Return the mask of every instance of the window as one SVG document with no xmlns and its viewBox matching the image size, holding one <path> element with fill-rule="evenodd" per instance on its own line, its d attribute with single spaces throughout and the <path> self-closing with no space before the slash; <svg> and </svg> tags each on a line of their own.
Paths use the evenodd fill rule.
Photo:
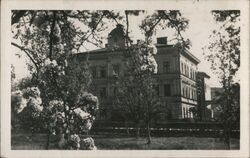
<svg viewBox="0 0 250 158">
<path fill-rule="evenodd" d="M 165 84 L 164 87 L 164 96 L 171 96 L 171 88 L 170 84 Z"/>
<path fill-rule="evenodd" d="M 183 107 L 184 117 L 185 118 L 187 118 L 187 114 L 186 107 Z"/>
<path fill-rule="evenodd" d="M 191 99 L 194 99 L 194 90 L 192 88 L 191 93 L 192 91 L 191 95 Z"/>
<path fill-rule="evenodd" d="M 194 90 L 194 99 L 197 100 L 197 92 L 198 91 Z"/>
<path fill-rule="evenodd" d="M 192 80 L 193 78 L 193 69 L 190 69 L 190 74 Z"/>
<path fill-rule="evenodd" d="M 119 76 L 120 72 L 120 65 L 118 64 L 114 64 L 112 65 L 113 69 L 113 75 L 115 76 Z"/>
<path fill-rule="evenodd" d="M 185 63 L 184 65 L 184 75 L 186 75 L 187 69 L 187 67 Z"/>
<path fill-rule="evenodd" d="M 163 73 L 167 73 L 170 72 L 170 63 L 168 61 L 164 61 L 166 62 L 163 62 Z"/>
<path fill-rule="evenodd" d="M 116 87 L 114 87 L 113 90 L 113 95 L 116 96 L 118 92 L 118 88 Z"/>
<path fill-rule="evenodd" d="M 185 89 L 186 88 L 182 87 L 182 96 L 186 97 L 185 96 Z"/>
<path fill-rule="evenodd" d="M 154 85 L 153 87 L 155 91 L 157 96 L 159 96 L 159 85 Z"/>
<path fill-rule="evenodd" d="M 91 67 L 92 75 L 93 78 L 96 78 L 97 76 L 97 72 L 96 67 Z"/>
<path fill-rule="evenodd" d="M 100 97 L 102 98 L 106 97 L 107 93 L 106 95 L 106 87 L 102 87 L 100 90 Z"/>
<path fill-rule="evenodd" d="M 103 67 L 100 67 L 100 76 L 101 78 L 105 78 L 106 76 L 106 71 L 105 66 L 101 66 Z"/>
<path fill-rule="evenodd" d="M 184 71 L 184 69 L 183 71 L 184 67 L 183 63 L 181 63 L 181 72 L 183 75 Z"/>
<path fill-rule="evenodd" d="M 189 108 L 185 109 L 187 110 L 187 118 L 190 118 L 190 113 Z"/>
</svg>

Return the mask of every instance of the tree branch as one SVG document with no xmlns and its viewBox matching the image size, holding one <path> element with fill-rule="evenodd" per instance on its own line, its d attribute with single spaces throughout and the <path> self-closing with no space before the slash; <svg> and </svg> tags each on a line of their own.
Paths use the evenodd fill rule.
<svg viewBox="0 0 250 158">
<path fill-rule="evenodd" d="M 15 43 L 11 42 L 11 46 L 12 45 L 20 49 L 20 50 L 25 52 L 25 53 L 29 58 L 35 66 L 38 74 L 39 69 L 38 64 L 38 63 L 35 62 L 35 61 L 29 53 L 29 52 L 32 53 L 33 53 L 33 51 L 24 47 L 21 46 Z"/>
<path fill-rule="evenodd" d="M 85 38 L 83 37 L 81 38 L 81 42 L 78 48 L 77 47 L 77 51 L 78 53 L 81 46 L 81 44 L 82 46 L 84 42 L 87 41 L 89 42 L 89 40 L 88 40 L 91 35 L 93 35 L 94 38 L 94 33 L 99 24 L 102 20 L 105 15 L 105 14 L 104 12 L 96 24 L 92 29 L 90 34 L 86 37 Z"/>
<path fill-rule="evenodd" d="M 52 41 L 53 37 L 53 33 L 55 25 L 56 18 L 55 20 L 56 16 L 56 11 L 53 11 L 53 19 L 50 31 L 50 35 L 49 50 L 49 59 L 52 60 L 52 54 L 53 40 Z"/>
</svg>

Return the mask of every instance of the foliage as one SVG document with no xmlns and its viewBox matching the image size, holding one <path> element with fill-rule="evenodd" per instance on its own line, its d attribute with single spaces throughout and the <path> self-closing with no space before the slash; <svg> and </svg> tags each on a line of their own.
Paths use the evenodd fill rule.
<svg viewBox="0 0 250 158">
<path fill-rule="evenodd" d="M 28 87 L 22 91 L 18 90 L 19 91 L 12 92 L 11 98 L 12 114 L 14 116 L 14 120 L 17 119 L 18 119 L 21 121 L 21 125 L 26 129 L 31 130 L 31 132 L 41 129 L 41 114 L 43 110 L 43 106 L 41 106 L 42 102 L 40 96 L 40 92 L 38 88 L 36 87 Z M 13 124 L 14 126 L 16 125 L 14 124 Z"/>
<path fill-rule="evenodd" d="M 219 117 L 219 121 L 223 121 L 224 119 L 225 123 L 229 123 L 232 128 L 239 128 L 240 122 L 240 86 L 238 83 L 234 83 L 231 88 L 229 92 L 230 97 L 231 96 L 228 101 L 229 103 L 230 101 L 230 108 L 226 108 L 225 106 L 227 106 L 227 95 L 224 93 L 219 93 L 218 92 L 217 97 L 213 102 L 214 106 L 218 107 L 218 110 L 220 113 Z M 230 121 L 225 121 L 225 120 L 229 120 Z"/>
<path fill-rule="evenodd" d="M 195 119 L 197 117 L 198 111 L 197 107 L 192 107 L 188 110 L 192 113 L 193 113 Z"/>
<path fill-rule="evenodd" d="M 91 82 L 91 76 L 88 70 L 87 59 L 83 63 L 71 61 L 72 57 L 71 55 L 80 51 L 84 42 L 91 42 L 96 45 L 99 45 L 98 37 L 97 33 L 105 29 L 103 17 L 107 15 L 106 11 L 52 11 L 48 10 L 30 11 L 22 11 L 14 10 L 12 13 L 12 28 L 13 40 L 11 44 L 24 52 L 31 61 L 28 65 L 29 70 L 33 77 L 32 84 L 35 84 L 39 94 L 35 93 L 34 89 L 25 89 L 23 96 L 27 101 L 27 105 L 20 114 L 21 118 L 25 125 L 33 126 L 35 124 L 46 129 L 48 132 L 48 142 L 50 134 L 64 133 L 70 140 L 70 135 L 90 130 L 95 117 L 96 112 L 98 108 L 98 98 L 88 92 L 88 87 Z M 77 27 L 76 23 L 83 24 L 82 28 Z M 35 123 L 34 119 L 41 119 L 40 123 Z M 27 123 L 28 119 L 33 122 Z"/>
<path fill-rule="evenodd" d="M 112 17 L 119 17 L 117 14 L 110 11 L 101 10 L 97 11 L 83 10 L 85 11 L 73 10 L 59 10 L 61 11 L 41 10 L 36 11 L 30 10 L 12 10 L 12 28 L 13 40 L 11 44 L 24 52 L 28 56 L 32 63 L 27 63 L 32 74 L 37 76 L 46 59 L 56 60 L 63 55 L 66 59 L 71 53 L 78 53 L 84 48 L 84 44 L 88 42 L 94 45 L 100 46 L 101 42 L 101 38 L 100 33 L 104 31 L 107 27 L 108 21 L 103 19 L 110 19 L 112 15 Z"/>
<path fill-rule="evenodd" d="M 151 75 L 157 71 L 157 65 L 152 53 L 156 53 L 154 48 L 148 46 L 143 42 L 141 42 L 131 48 L 132 53 L 130 57 L 127 58 L 126 65 L 127 69 L 126 69 L 128 77 L 127 78 L 123 78 L 119 80 L 117 100 L 115 106 L 120 109 L 120 111 L 127 121 L 134 121 L 137 125 L 140 121 L 144 121 L 148 104 L 150 104 L 150 109 L 149 111 L 153 117 L 153 112 L 156 116 L 157 107 L 155 105 L 157 101 L 157 97 L 155 96 L 155 92 L 153 88 L 154 82 L 155 82 Z"/>
<path fill-rule="evenodd" d="M 157 30 L 158 29 L 167 30 L 165 29 L 170 29 L 170 28 L 175 30 L 175 36 L 172 40 L 176 42 L 175 47 L 179 48 L 181 50 L 185 48 L 189 48 L 191 43 L 189 39 L 186 39 L 186 41 L 182 35 L 182 31 L 183 32 L 188 28 L 188 24 L 189 20 L 182 16 L 181 12 L 178 10 L 158 10 L 151 15 L 146 17 L 142 22 L 140 26 L 141 29 L 145 35 L 147 41 L 151 42 L 153 34 L 155 34 Z"/>
<path fill-rule="evenodd" d="M 181 32 L 186 30 L 188 24 L 188 20 L 182 17 L 179 11 L 172 10 L 168 11 L 164 10 L 159 10 L 155 11 L 152 15 L 149 15 L 142 20 L 140 27 L 145 37 L 145 41 L 138 41 L 137 44 L 132 44 L 130 39 L 129 32 L 129 16 L 133 15 L 135 16 L 139 15 L 142 11 L 132 11 L 126 10 L 125 12 L 126 20 L 125 35 L 127 51 L 124 54 L 125 58 L 126 76 L 123 78 L 118 80 L 118 94 L 116 98 L 116 102 L 114 104 L 115 110 L 122 119 L 126 121 L 132 121 L 139 127 L 142 122 L 148 130 L 148 143 L 150 144 L 151 141 L 150 136 L 150 122 L 157 117 L 160 113 L 160 103 L 154 87 L 156 82 L 153 75 L 157 73 L 157 64 L 154 57 L 156 55 L 157 51 L 156 47 L 152 44 L 152 37 L 156 31 L 159 27 L 164 30 L 167 28 L 171 28 L 175 29 L 176 33 L 175 39 L 177 42 L 175 46 L 181 49 L 188 48 L 189 42 L 185 41 L 181 34 Z"/>
<path fill-rule="evenodd" d="M 29 99 L 34 96 L 30 91 L 29 95 L 24 97 L 28 99 L 27 108 L 34 108 L 38 111 L 42 118 L 43 126 L 48 130 L 48 134 L 65 133 L 70 140 L 70 135 L 88 131 L 91 127 L 98 109 L 98 98 L 88 92 L 91 81 L 91 76 L 89 72 L 87 59 L 84 59 L 85 62 L 81 63 L 71 55 L 79 52 L 84 48 L 84 44 L 87 42 L 100 47 L 102 38 L 100 35 L 106 28 L 110 21 L 114 21 L 118 23 L 124 19 L 119 12 L 103 10 L 94 11 L 86 10 L 82 11 L 76 10 L 62 10 L 58 11 L 48 10 L 39 10 L 35 11 L 29 10 L 12 10 L 12 29 L 13 39 L 11 44 L 19 49 L 27 55 L 31 62 L 27 63 L 32 77 L 32 84 L 36 85 L 40 91 L 40 97 Z M 153 14 L 145 18 L 140 27 L 145 33 L 145 41 L 133 46 L 129 36 L 129 20 L 128 16 L 138 16 L 142 11 L 133 11 L 125 10 L 126 26 L 126 31 L 125 35 L 128 50 L 125 54 L 128 58 L 127 62 L 126 60 L 129 76 L 123 83 L 124 87 L 121 89 L 122 93 L 133 99 L 128 102 L 120 97 L 118 97 L 130 107 L 137 108 L 129 111 L 136 111 L 138 115 L 133 114 L 135 121 L 145 118 L 149 130 L 149 123 L 157 110 L 156 106 L 158 102 L 155 98 L 153 87 L 154 82 L 152 76 L 157 70 L 157 65 L 154 58 L 157 49 L 152 45 L 151 37 L 159 24 L 160 27 L 164 29 L 168 27 L 175 29 L 178 36 L 176 38 L 181 46 L 187 46 L 184 39 L 180 33 L 186 29 L 188 23 L 187 19 L 182 18 L 179 11 L 157 11 Z M 134 92 L 130 92 L 132 86 Z M 41 97 L 41 103 L 37 99 Z M 41 105 L 42 109 L 38 109 Z M 127 114 L 125 118 L 129 118 Z M 140 116 L 140 119 L 135 118 Z"/>
<path fill-rule="evenodd" d="M 69 144 L 68 142 L 70 149 L 76 150 L 79 150 L 80 146 L 80 137 L 78 135 L 74 134 L 75 135 L 71 135 L 69 139 Z"/>
<path fill-rule="evenodd" d="M 90 137 L 83 139 L 83 144 L 85 145 L 83 145 L 85 150 L 96 150 L 97 148 L 95 145 L 94 140 Z"/>
<path fill-rule="evenodd" d="M 211 61 L 211 68 L 214 72 L 220 79 L 220 80 L 224 87 L 230 84 L 234 78 L 236 73 L 238 70 L 240 66 L 240 28 L 239 24 L 240 18 L 239 19 L 240 13 L 240 11 L 234 10 L 232 10 L 228 11 L 213 11 L 212 14 L 214 15 L 215 19 L 220 27 L 216 30 L 214 30 L 212 35 L 210 36 L 211 42 L 208 47 L 204 48 L 210 51 L 205 53 L 208 61 Z"/>
<path fill-rule="evenodd" d="M 211 36 L 211 43 L 204 49 L 208 50 L 206 53 L 207 60 L 211 62 L 211 68 L 218 77 L 219 78 L 224 90 L 220 98 L 215 101 L 221 105 L 222 109 L 222 113 L 221 120 L 224 125 L 224 140 L 230 150 L 230 133 L 232 129 L 232 124 L 236 123 L 239 124 L 240 94 L 239 88 L 240 86 L 237 82 L 235 83 L 237 71 L 239 70 L 240 64 L 240 28 L 239 24 L 240 18 L 240 10 L 213 10 L 212 13 L 217 24 L 219 24 L 219 29 L 214 30 Z"/>
</svg>

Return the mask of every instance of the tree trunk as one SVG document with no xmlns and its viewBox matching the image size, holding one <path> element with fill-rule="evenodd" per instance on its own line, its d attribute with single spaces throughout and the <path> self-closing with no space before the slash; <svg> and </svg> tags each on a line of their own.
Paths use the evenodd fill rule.
<svg viewBox="0 0 250 158">
<path fill-rule="evenodd" d="M 227 127 L 229 126 L 227 125 L 226 124 L 226 129 L 223 130 L 225 130 L 224 135 L 224 142 L 226 149 L 230 150 L 230 135 L 231 129 Z"/>
<path fill-rule="evenodd" d="M 147 126 L 147 144 L 151 144 L 151 139 L 150 130 L 150 126 L 148 121 Z"/>
<path fill-rule="evenodd" d="M 226 89 L 226 105 L 224 113 L 227 113 L 223 115 L 225 115 L 224 121 L 225 119 L 224 132 L 224 143 L 226 147 L 226 149 L 230 150 L 230 138 L 231 128 L 230 123 L 231 123 L 229 119 L 230 117 L 229 115 L 231 111 L 230 97 L 229 94 L 228 89 Z"/>
<path fill-rule="evenodd" d="M 140 135 L 140 128 L 138 123 L 136 126 L 136 139 L 138 139 Z"/>
<path fill-rule="evenodd" d="M 47 151 L 49 149 L 50 139 L 50 132 L 48 130 L 47 136 L 46 149 Z"/>
<path fill-rule="evenodd" d="M 230 139 L 231 138 L 227 137 L 225 139 L 225 143 L 224 141 L 226 148 L 226 149 L 230 150 Z"/>
<path fill-rule="evenodd" d="M 129 130 L 128 124 L 129 123 L 125 122 L 126 133 L 128 137 L 130 135 Z"/>
<path fill-rule="evenodd" d="M 65 134 L 61 133 L 63 134 L 60 134 L 58 143 L 58 147 L 61 149 L 65 149 L 66 147 L 67 140 L 66 142 L 65 138 Z"/>
</svg>

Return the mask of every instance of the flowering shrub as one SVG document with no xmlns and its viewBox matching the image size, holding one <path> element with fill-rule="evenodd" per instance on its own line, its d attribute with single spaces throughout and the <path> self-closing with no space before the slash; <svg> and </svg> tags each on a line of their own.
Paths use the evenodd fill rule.
<svg viewBox="0 0 250 158">
<path fill-rule="evenodd" d="M 28 87 L 28 88 L 23 90 L 23 96 L 26 100 L 27 101 L 26 108 L 28 108 L 30 112 L 31 117 L 33 117 L 34 118 L 39 116 L 43 109 L 43 106 L 41 106 L 42 102 L 42 101 L 40 97 L 40 89 L 39 91 L 38 87 Z"/>
<path fill-rule="evenodd" d="M 39 91 L 38 87 L 29 87 L 23 90 L 23 97 L 26 99 L 33 98 L 31 97 L 35 98 L 40 97 L 40 89 Z"/>
<path fill-rule="evenodd" d="M 82 110 L 80 109 L 82 108 L 78 108 L 74 110 L 74 113 L 79 117 L 81 118 L 79 119 L 83 119 L 83 120 L 88 118 L 90 115 L 90 114 Z"/>
<path fill-rule="evenodd" d="M 38 117 L 43 110 L 43 106 L 41 106 L 42 100 L 41 102 L 41 98 L 30 98 L 27 103 L 27 108 L 28 108 L 30 109 L 30 113 L 33 118 Z"/>
<path fill-rule="evenodd" d="M 81 141 L 80 137 L 76 134 L 72 134 L 74 135 L 70 135 L 68 142 L 68 148 L 71 149 L 75 150 L 79 150 L 80 146 L 80 141 Z"/>
<path fill-rule="evenodd" d="M 82 149 L 87 150 L 97 150 L 97 149 L 94 142 L 93 138 L 89 137 L 82 140 L 82 146 L 81 144 L 82 148 Z"/>
<path fill-rule="evenodd" d="M 27 103 L 26 99 L 23 98 L 23 94 L 22 91 L 18 90 L 14 92 L 12 92 L 11 96 L 11 100 L 12 112 L 17 113 L 17 114 L 21 112 L 27 105 Z"/>
<path fill-rule="evenodd" d="M 58 112 L 63 112 L 63 101 L 59 100 L 53 100 L 49 102 L 49 107 L 51 111 L 56 111 L 54 112 L 60 111 Z"/>
<path fill-rule="evenodd" d="M 12 93 L 12 109 L 15 114 L 17 114 L 14 116 L 18 118 L 18 119 L 25 129 L 33 131 L 38 130 L 42 127 L 41 124 L 41 115 L 43 111 L 42 101 L 40 97 L 40 91 L 38 87 L 29 87 L 25 89 L 24 89 L 21 91 L 17 91 Z"/>
<path fill-rule="evenodd" d="M 43 106 L 41 106 L 42 102 L 41 98 L 40 97 L 40 90 L 36 87 L 28 87 L 28 88 L 23 90 L 23 92 L 19 90 L 18 91 L 12 92 L 12 108 L 13 112 L 17 113 L 18 114 L 22 112 L 25 108 L 29 108 L 30 113 L 32 117 L 35 117 L 41 113 L 43 109 Z"/>
</svg>

